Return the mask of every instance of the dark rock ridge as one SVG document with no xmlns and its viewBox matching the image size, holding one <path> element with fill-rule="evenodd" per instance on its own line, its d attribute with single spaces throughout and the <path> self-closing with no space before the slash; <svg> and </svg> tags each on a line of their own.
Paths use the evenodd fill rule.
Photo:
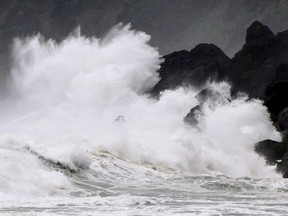
<svg viewBox="0 0 288 216">
<path fill-rule="evenodd" d="M 267 140 L 260 142 L 255 145 L 255 150 L 266 158 L 268 163 L 272 164 L 283 157 L 287 153 L 288 140 L 287 142 L 288 120 L 288 30 L 275 35 L 269 28 L 256 20 L 247 30 L 246 35 L 246 42 L 240 51 L 231 59 L 224 54 L 219 47 L 212 44 L 201 44 L 197 46 L 189 52 L 184 50 L 166 55 L 159 71 L 160 79 L 152 91 L 153 96 L 158 95 L 164 90 L 176 88 L 180 86 L 194 86 L 203 87 L 208 80 L 213 81 L 228 81 L 232 86 L 232 92 L 235 96 L 238 92 L 244 92 L 251 98 L 258 98 L 263 100 L 271 115 L 271 118 L 278 130 L 281 131 L 284 138 L 282 142 Z M 191 125 L 197 125 L 198 121 L 202 114 L 203 103 L 214 97 L 216 93 L 208 89 L 204 89 L 198 96 L 200 98 L 199 105 L 191 109 L 184 119 L 185 122 Z M 280 171 L 287 170 L 287 173 L 284 172 L 284 176 L 288 176 L 288 169 L 283 169 L 283 161 Z"/>
<path fill-rule="evenodd" d="M 267 159 L 267 163 L 272 165 L 276 164 L 277 159 L 278 160 L 281 160 L 285 154 L 287 150 L 287 147 L 285 143 L 271 140 L 265 140 L 255 144 L 255 151 L 266 158 Z M 271 150 L 272 148 L 273 150 L 273 151 Z"/>
<path fill-rule="evenodd" d="M 276 70 L 279 66 L 279 65 L 284 63 L 288 64 L 288 49 L 287 36 L 285 32 L 274 35 L 270 29 L 266 26 L 257 21 L 256 21 L 247 29 L 246 42 L 241 50 L 232 58 L 229 78 L 232 82 L 235 91 L 243 91 L 247 93 L 252 97 L 256 97 L 261 99 L 265 99 L 265 91 L 271 80 L 275 79 L 276 74 Z"/>
<path fill-rule="evenodd" d="M 221 93 L 216 90 L 209 87 L 207 87 L 200 92 L 194 97 L 198 100 L 199 104 L 191 109 L 188 114 L 184 117 L 184 122 L 193 127 L 197 127 L 199 121 L 204 114 L 203 111 L 204 106 L 208 106 L 213 109 L 216 105 L 217 104 L 222 104 L 229 103 L 231 98 L 227 98 L 221 94 Z"/>
<path fill-rule="evenodd" d="M 266 89 L 272 80 L 282 81 L 287 79 L 285 64 L 288 64 L 288 30 L 274 35 L 272 31 L 266 26 L 256 21 L 247 29 L 246 42 L 240 51 L 231 59 L 219 48 L 215 45 L 211 44 L 199 44 L 189 52 L 185 50 L 174 52 L 163 57 L 164 61 L 161 66 L 159 73 L 161 79 L 152 90 L 155 95 L 166 89 L 172 89 L 182 85 L 202 86 L 209 78 L 211 81 L 228 80 L 233 84 L 233 90 L 239 92 L 247 92 L 251 97 L 263 99 L 267 99 Z"/>
<path fill-rule="evenodd" d="M 283 157 L 281 162 L 278 162 L 277 164 L 277 168 L 276 168 L 278 172 L 283 173 L 283 177 L 286 178 L 288 178 L 288 153 L 286 153 Z"/>
<path fill-rule="evenodd" d="M 216 46 L 212 44 L 199 44 L 193 49 L 189 52 L 185 50 L 177 52 L 172 53 L 168 55 L 164 56 L 164 61 L 161 66 L 159 73 L 161 79 L 155 86 L 152 92 L 153 95 L 157 95 L 162 91 L 166 89 L 173 89 L 180 86 L 186 85 L 190 85 L 198 87 L 203 86 L 209 78 L 212 81 L 219 81 L 224 79 L 228 71 L 230 64 L 230 58 L 224 54 L 222 50 Z"/>
<path fill-rule="evenodd" d="M 270 162 L 280 159 L 288 152 L 287 130 L 288 128 L 288 67 L 288 30 L 274 35 L 272 31 L 266 26 L 256 21 L 247 30 L 246 42 L 242 49 L 239 51 L 231 61 L 231 72 L 229 75 L 229 79 L 233 82 L 233 91 L 243 91 L 249 94 L 250 96 L 262 99 L 270 114 L 271 119 L 278 130 L 282 132 L 283 141 L 281 142 L 264 141 L 256 144 L 255 149 L 257 152 L 261 154 Z M 284 172 L 283 176 L 288 176 L 288 173 Z M 286 170 L 282 168 L 278 171 Z"/>
<path fill-rule="evenodd" d="M 287 97 L 288 91 L 288 65 L 286 64 L 280 64 L 276 70 L 275 76 L 274 78 L 267 87 L 265 93 L 265 104 L 268 108 L 271 114 L 271 117 L 274 122 L 278 122 L 278 125 L 282 131 L 283 130 L 287 129 L 287 126 L 285 126 L 285 113 L 287 112 L 287 108 L 285 112 L 285 109 L 288 105 L 288 101 Z"/>
</svg>

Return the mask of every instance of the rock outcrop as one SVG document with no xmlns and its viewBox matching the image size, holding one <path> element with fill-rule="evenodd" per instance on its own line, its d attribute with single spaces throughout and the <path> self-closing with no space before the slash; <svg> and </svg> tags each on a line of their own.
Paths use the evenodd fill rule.
<svg viewBox="0 0 288 216">
<path fill-rule="evenodd" d="M 267 87 L 276 76 L 276 70 L 282 63 L 288 64 L 288 44 L 286 39 L 286 33 L 280 33 L 276 35 L 266 26 L 257 21 L 256 21 L 247 29 L 246 42 L 241 50 L 232 58 L 229 78 L 233 84 L 234 91 L 242 91 L 248 93 L 252 97 L 263 99 L 265 99 L 265 92 Z"/>
<path fill-rule="evenodd" d="M 272 96 L 273 86 L 279 82 L 287 81 L 287 75 L 288 55 L 288 30 L 275 35 L 268 27 L 256 21 L 247 29 L 246 42 L 241 50 L 231 59 L 224 54 L 219 47 L 212 44 L 201 44 L 197 46 L 189 52 L 185 50 L 174 52 L 163 57 L 164 61 L 161 66 L 159 73 L 161 80 L 156 85 L 153 90 L 154 95 L 166 89 L 172 89 L 182 85 L 186 85 L 201 86 L 209 79 L 213 81 L 220 81 L 227 80 L 233 85 L 233 92 L 245 92 L 251 97 L 267 100 Z"/>
<path fill-rule="evenodd" d="M 273 79 L 267 87 L 265 93 L 265 104 L 269 110 L 269 111 L 271 115 L 271 119 L 275 122 L 281 123 L 279 125 L 279 126 L 281 130 L 283 130 L 287 129 L 285 125 L 285 114 L 287 110 L 285 112 L 285 108 L 288 107 L 288 97 L 287 99 L 288 91 L 288 65 L 286 64 L 280 64 L 278 68 L 276 70 L 275 76 Z"/>
<path fill-rule="evenodd" d="M 204 106 L 210 106 L 208 107 L 212 109 L 218 104 L 224 104 L 231 101 L 229 100 L 231 99 L 224 97 L 221 93 L 216 90 L 209 87 L 207 87 L 197 94 L 195 97 L 198 100 L 199 104 L 191 109 L 188 114 L 184 117 L 184 122 L 193 127 L 197 127 L 198 122 L 199 124 L 199 119 L 204 115 L 203 110 Z"/>
<path fill-rule="evenodd" d="M 288 153 L 286 153 L 283 157 L 281 161 L 277 163 L 277 165 L 276 170 L 281 173 L 282 173 L 284 178 L 288 178 Z"/>
<path fill-rule="evenodd" d="M 162 91 L 168 89 L 173 89 L 179 86 L 190 85 L 195 87 L 199 87 L 204 85 L 208 80 L 215 81 L 219 81 L 225 79 L 230 65 L 230 58 L 224 54 L 222 50 L 216 46 L 212 44 L 199 44 L 193 49 L 189 52 L 185 50 L 180 51 L 172 53 L 168 55 L 164 56 L 164 61 L 161 65 L 159 73 L 161 79 L 155 86 L 152 92 L 153 95 L 158 95 Z"/>
<path fill-rule="evenodd" d="M 173 89 L 179 86 L 190 86 L 203 87 L 208 80 L 213 81 L 229 81 L 232 85 L 232 91 L 235 95 L 239 92 L 243 92 L 249 95 L 250 98 L 258 98 L 263 100 L 277 129 L 282 132 L 285 141 L 279 142 L 268 140 L 263 141 L 256 144 L 255 150 L 266 158 L 268 163 L 272 164 L 283 158 L 288 151 L 286 138 L 288 129 L 288 31 L 281 32 L 275 35 L 268 27 L 257 21 L 255 21 L 247 30 L 246 41 L 241 50 L 231 59 L 224 54 L 218 47 L 212 44 L 201 44 L 197 46 L 189 52 L 184 50 L 164 56 L 164 60 L 159 71 L 160 80 L 151 92 L 154 96 L 166 89 Z M 205 89 L 198 94 L 199 105 L 191 109 L 183 120 L 190 125 L 197 126 L 198 121 L 202 114 L 203 104 L 211 99 L 215 98 L 215 93 L 208 89 Z M 283 175 L 288 177 L 288 168 L 284 168 L 286 163 L 282 162 L 281 168 Z"/>
<path fill-rule="evenodd" d="M 275 165 L 277 162 L 277 160 L 282 160 L 283 156 L 285 155 L 287 151 L 287 147 L 285 143 L 271 140 L 265 140 L 255 144 L 255 151 L 259 154 L 265 157 L 266 160 L 268 164 Z"/>
</svg>

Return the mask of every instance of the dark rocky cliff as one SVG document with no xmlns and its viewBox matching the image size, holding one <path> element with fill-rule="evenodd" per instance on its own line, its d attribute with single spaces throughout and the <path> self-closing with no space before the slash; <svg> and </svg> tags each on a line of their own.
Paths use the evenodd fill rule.
<svg viewBox="0 0 288 216">
<path fill-rule="evenodd" d="M 156 95 L 160 92 L 166 89 L 173 89 L 179 86 L 184 85 L 190 85 L 196 87 L 200 87 L 205 84 L 208 80 L 219 81 L 225 78 L 229 71 L 230 62 L 230 58 L 226 56 L 222 50 L 216 46 L 212 44 L 199 44 L 193 49 L 189 52 L 185 50 L 177 52 L 172 53 L 168 55 L 164 56 L 164 61 L 159 72 L 161 80 L 157 83 L 153 90 L 153 94 Z"/>
<path fill-rule="evenodd" d="M 242 92 L 246 93 L 252 98 L 258 98 L 264 100 L 266 105 L 275 119 L 280 112 L 288 105 L 288 100 L 284 99 L 284 94 L 288 93 L 288 31 L 281 32 L 275 35 L 269 28 L 258 21 L 254 21 L 246 31 L 246 41 L 241 50 L 231 59 L 219 48 L 215 45 L 211 44 L 199 44 L 189 52 L 185 50 L 174 52 L 163 57 L 164 61 L 161 66 L 159 73 L 161 79 L 156 85 L 153 90 L 153 94 L 156 95 L 160 92 L 166 89 L 172 89 L 182 85 L 203 86 L 207 80 L 214 81 L 227 81 L 232 84 L 233 92 Z"/>
<path fill-rule="evenodd" d="M 256 21 L 247 29 L 246 42 L 243 47 L 235 56 L 232 60 L 230 78 L 233 82 L 234 89 L 247 92 L 252 97 L 257 97 L 263 99 L 265 98 L 265 91 L 270 82 L 276 77 L 276 70 L 279 65 L 284 63 L 288 63 L 288 47 L 287 38 L 288 34 L 284 32 L 274 35 L 272 31 L 266 26 L 257 21 Z"/>
<path fill-rule="evenodd" d="M 265 156 L 271 165 L 281 158 L 288 152 L 288 96 L 288 31 L 286 31 L 275 34 L 270 30 L 268 26 L 264 25 L 258 21 L 254 21 L 246 31 L 246 41 L 241 50 L 231 59 L 224 54 L 221 49 L 212 44 L 201 44 L 192 49 L 190 52 L 184 50 L 164 56 L 164 60 L 159 71 L 160 79 L 152 91 L 153 95 L 157 95 L 162 91 L 166 89 L 173 89 L 179 86 L 188 85 L 203 87 L 207 80 L 214 81 L 229 81 L 232 85 L 232 93 L 244 92 L 251 98 L 258 98 L 263 100 L 271 115 L 271 118 L 278 130 L 281 131 L 284 139 L 281 143 L 275 141 L 267 140 L 257 143 L 255 148 L 257 152 Z M 193 126 L 197 125 L 197 120 L 196 116 L 201 114 L 202 99 L 199 105 L 191 109 L 185 118 L 185 122 Z M 213 98 L 217 92 L 212 92 L 207 88 L 198 94 L 202 98 Z M 288 168 L 282 169 L 279 170 L 288 170 Z M 288 171 L 284 176 L 288 176 Z"/>
</svg>

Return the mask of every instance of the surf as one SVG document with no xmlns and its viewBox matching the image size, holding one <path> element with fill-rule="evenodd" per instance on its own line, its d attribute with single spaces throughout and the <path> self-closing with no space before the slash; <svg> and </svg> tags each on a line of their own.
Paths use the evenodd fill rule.
<svg viewBox="0 0 288 216">
<path fill-rule="evenodd" d="M 204 106 L 198 127 L 191 127 L 182 120 L 190 109 L 200 104 L 195 97 L 202 89 L 187 86 L 162 92 L 159 98 L 154 98 L 148 93 L 159 80 L 157 71 L 162 61 L 161 57 L 157 49 L 149 45 L 150 36 L 143 32 L 132 30 L 130 25 L 117 25 L 104 38 L 84 37 L 78 30 L 61 42 L 45 39 L 39 34 L 25 38 L 18 38 L 14 40 L 12 55 L 13 59 L 9 92 L 1 99 L 0 130 L 0 152 L 2 160 L 0 167 L 1 184 L 0 192 L 6 194 L 20 194 L 32 196 L 39 196 L 52 194 L 60 188 L 67 189 L 74 187 L 71 171 L 87 173 L 94 172 L 95 166 L 101 158 L 95 159 L 95 155 L 103 151 L 115 156 L 128 163 L 143 167 L 149 165 L 151 170 L 161 167 L 195 175 L 225 175 L 235 177 L 278 177 L 272 167 L 267 167 L 264 160 L 252 150 L 256 142 L 266 139 L 281 140 L 280 136 L 271 123 L 266 109 L 260 100 L 249 100 L 244 96 L 233 98 L 230 93 L 230 86 L 226 83 L 208 83 L 203 88 L 208 86 L 220 92 L 220 96 L 230 97 L 230 102 Z M 137 170 L 130 175 L 136 175 Z"/>
</svg>

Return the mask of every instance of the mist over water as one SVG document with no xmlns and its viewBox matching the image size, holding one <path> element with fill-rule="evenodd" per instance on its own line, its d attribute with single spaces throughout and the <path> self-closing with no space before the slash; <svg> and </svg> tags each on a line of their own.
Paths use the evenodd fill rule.
<svg viewBox="0 0 288 216">
<path fill-rule="evenodd" d="M 207 85 L 221 93 L 221 97 L 230 98 L 231 102 L 227 101 L 212 105 L 207 102 L 203 108 L 204 115 L 199 116 L 199 126 L 192 127 L 184 123 L 183 118 L 191 109 L 199 103 L 195 98 L 200 89 L 182 87 L 175 90 L 168 90 L 162 93 L 159 99 L 151 98 L 147 93 L 159 80 L 157 71 L 161 62 L 161 57 L 156 49 L 149 45 L 150 36 L 142 32 L 133 31 L 129 26 L 116 26 L 104 39 L 87 38 L 76 32 L 60 43 L 43 39 L 40 34 L 24 39 L 15 39 L 13 54 L 12 80 L 9 94 L 2 100 L 0 108 L 0 153 L 1 157 L 0 170 L 0 193 L 9 195 L 13 194 L 35 196 L 52 194 L 59 189 L 74 187 L 66 175 L 48 166 L 39 157 L 52 162 L 59 163 L 72 170 L 93 170 L 96 155 L 100 152 L 108 152 L 125 161 L 142 166 L 165 167 L 193 174 L 222 174 L 234 177 L 278 177 L 272 168 L 265 165 L 265 160 L 253 152 L 254 143 L 266 139 L 281 140 L 280 136 L 272 125 L 267 111 L 260 100 L 249 100 L 244 96 L 237 98 L 231 98 L 230 87 L 227 83 L 211 83 Z"/>
</svg>

